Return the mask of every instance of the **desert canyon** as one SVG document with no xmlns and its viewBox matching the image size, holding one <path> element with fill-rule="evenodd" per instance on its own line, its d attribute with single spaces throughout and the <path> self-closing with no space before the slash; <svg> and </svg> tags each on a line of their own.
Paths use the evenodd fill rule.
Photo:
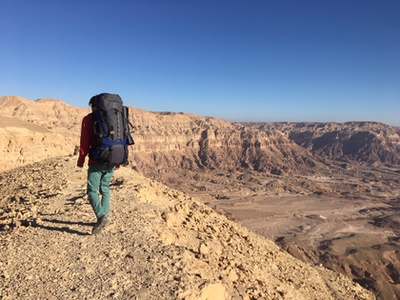
<svg viewBox="0 0 400 300">
<path fill-rule="evenodd" d="M 94 216 L 85 194 L 86 169 L 76 168 L 81 121 L 90 110 L 71 106 L 59 100 L 49 99 L 31 100 L 16 96 L 0 97 L 0 192 L 0 299 L 308 299 L 400 299 L 400 128 L 372 122 L 324 123 L 234 123 L 218 119 L 181 113 L 144 111 L 130 106 L 130 119 L 134 126 L 135 145 L 131 147 L 129 166 L 116 171 L 112 185 L 112 209 L 111 222 L 99 236 L 90 235 Z"/>
</svg>

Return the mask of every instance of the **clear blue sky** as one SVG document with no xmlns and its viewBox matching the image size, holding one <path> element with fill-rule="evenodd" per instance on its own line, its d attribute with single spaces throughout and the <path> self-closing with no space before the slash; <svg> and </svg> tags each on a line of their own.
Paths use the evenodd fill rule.
<svg viewBox="0 0 400 300">
<path fill-rule="evenodd" d="M 71 105 L 87 108 L 89 97 L 101 92 L 119 93 L 127 105 L 151 111 L 167 111 L 184 112 L 236 121 L 317 121 L 321 122 L 374 121 L 400 126 L 400 1 L 394 0 L 292 0 L 239 1 L 235 0 L 144 0 L 140 1 L 104 0 L 0 0 L 0 96 L 17 95 L 33 100 L 49 97 L 62 100 Z"/>
</svg>

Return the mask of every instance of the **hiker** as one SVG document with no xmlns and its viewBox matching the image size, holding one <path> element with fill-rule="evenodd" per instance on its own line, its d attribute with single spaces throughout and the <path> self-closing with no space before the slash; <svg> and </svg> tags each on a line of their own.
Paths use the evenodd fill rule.
<svg viewBox="0 0 400 300">
<path fill-rule="evenodd" d="M 115 169 L 127 164 L 128 150 L 128 145 L 133 144 L 128 125 L 129 124 L 127 107 L 122 106 L 122 100 L 118 95 L 105 93 L 94 96 L 90 100 L 89 105 L 91 106 L 92 112 L 83 118 L 82 122 L 79 155 L 77 166 L 83 168 L 86 156 L 89 155 L 89 164 L 87 182 L 87 192 L 90 203 L 98 220 L 92 230 L 92 234 L 98 234 L 108 224 L 111 198 L 110 183 L 113 177 Z M 115 137 L 116 133 L 120 138 Z M 113 128 L 123 128 L 115 130 Z"/>
</svg>

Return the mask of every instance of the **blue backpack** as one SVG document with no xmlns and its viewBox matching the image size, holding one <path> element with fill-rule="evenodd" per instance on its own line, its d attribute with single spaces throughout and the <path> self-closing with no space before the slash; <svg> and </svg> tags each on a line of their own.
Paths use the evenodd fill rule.
<svg viewBox="0 0 400 300">
<path fill-rule="evenodd" d="M 128 107 L 124 106 L 120 95 L 114 94 L 102 93 L 91 98 L 89 103 L 94 108 L 93 112 L 94 124 L 94 145 L 91 149 L 89 156 L 91 159 L 104 165 L 113 166 L 124 165 L 128 165 L 128 158 L 129 154 L 128 145 L 133 145 L 134 143 L 130 130 L 132 126 L 129 120 L 129 114 Z"/>
</svg>

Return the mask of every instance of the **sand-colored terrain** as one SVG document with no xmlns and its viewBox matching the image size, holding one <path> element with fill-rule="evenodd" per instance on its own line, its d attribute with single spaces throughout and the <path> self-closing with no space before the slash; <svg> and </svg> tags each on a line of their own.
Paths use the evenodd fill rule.
<svg viewBox="0 0 400 300">
<path fill-rule="evenodd" d="M 254 233 L 267 238 L 310 266 L 324 266 L 341 273 L 370 290 L 380 299 L 400 299 L 400 221 L 398 215 L 400 204 L 400 167 L 398 163 L 400 155 L 400 129 L 375 123 L 317 124 L 236 124 L 220 120 L 179 113 L 154 113 L 131 108 L 131 119 L 136 128 L 134 135 L 136 144 L 131 150 L 130 168 L 155 182 L 159 182 L 194 197 L 215 211 L 248 228 Z M 79 119 L 89 111 L 71 107 L 59 101 L 48 99 L 34 102 L 18 97 L 2 97 L 0 101 L 0 118 L 3 122 L 17 124 L 10 133 L 10 126 L 2 131 L 0 149 L 4 153 L 2 166 L 21 166 L 50 157 L 54 157 L 55 153 L 71 155 L 79 141 Z M 37 149 L 23 141 L 31 139 L 33 133 L 45 135 Z M 55 136 L 62 136 L 69 132 L 66 139 L 58 141 Z M 165 237 L 172 240 L 176 238 L 169 234 Z M 200 296 L 201 289 L 193 293 Z M 84 199 L 82 190 L 80 198 Z"/>
<path fill-rule="evenodd" d="M 1 216 L 0 221 L 0 298 L 5 299 L 209 299 L 375 299 L 372 293 L 368 292 L 344 276 L 319 266 L 313 267 L 292 257 L 272 242 L 225 218 L 195 199 L 124 168 L 117 171 L 112 184 L 112 204 L 111 223 L 98 235 L 91 235 L 91 229 L 95 218 L 85 194 L 86 170 L 75 167 L 77 156 L 45 160 L 45 161 L 0 174 L 0 191 L 3 197 L 0 203 Z"/>
</svg>

